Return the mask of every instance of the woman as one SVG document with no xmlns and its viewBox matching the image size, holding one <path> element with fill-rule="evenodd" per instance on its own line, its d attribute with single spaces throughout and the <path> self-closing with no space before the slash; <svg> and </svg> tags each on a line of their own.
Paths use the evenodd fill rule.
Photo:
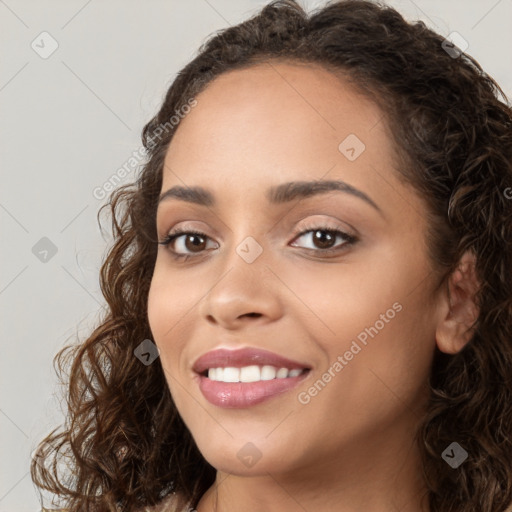
<svg viewBox="0 0 512 512">
<path fill-rule="evenodd" d="M 101 270 L 101 284 L 110 312 L 87 340 L 70 352 L 69 425 L 46 438 L 41 457 L 72 450 L 73 476 L 67 483 L 54 482 L 50 470 L 32 464 L 33 481 L 63 497 L 70 510 L 195 510 L 199 512 L 333 510 L 502 512 L 512 505 L 512 379 L 511 257 L 512 221 L 512 115 L 506 96 L 478 63 L 420 23 L 409 24 L 393 9 L 362 0 L 333 2 L 309 16 L 290 0 L 270 3 L 257 16 L 213 36 L 173 82 L 159 112 L 142 130 L 148 160 L 136 184 L 118 189 L 111 198 L 115 242 Z"/>
</svg>

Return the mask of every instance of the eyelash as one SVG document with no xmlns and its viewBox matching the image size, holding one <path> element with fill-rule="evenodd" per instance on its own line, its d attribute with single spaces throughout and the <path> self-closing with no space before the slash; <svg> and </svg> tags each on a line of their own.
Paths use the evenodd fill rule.
<svg viewBox="0 0 512 512">
<path fill-rule="evenodd" d="M 354 245 L 358 240 L 358 238 L 343 231 L 326 226 L 312 226 L 314 227 L 309 227 L 294 235 L 294 239 L 299 238 L 308 233 L 319 231 L 327 232 L 336 236 L 340 236 L 345 239 L 345 242 L 336 248 L 326 249 L 306 249 L 326 254 L 330 254 L 338 252 L 344 247 Z M 173 241 L 181 236 L 192 234 L 200 236 L 209 239 L 207 235 L 197 230 L 191 229 L 182 230 L 178 229 L 169 233 L 163 240 L 157 243 L 166 247 L 170 245 Z M 176 260 L 181 260 L 185 261 L 192 257 L 197 257 L 190 254 L 180 254 L 170 250 L 172 257 Z"/>
</svg>

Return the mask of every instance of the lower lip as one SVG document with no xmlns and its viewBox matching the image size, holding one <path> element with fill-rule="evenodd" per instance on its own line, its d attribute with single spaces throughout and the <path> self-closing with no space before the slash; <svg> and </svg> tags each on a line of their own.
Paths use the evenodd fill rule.
<svg viewBox="0 0 512 512">
<path fill-rule="evenodd" d="M 294 388 L 309 375 L 310 371 L 307 371 L 299 376 L 247 383 L 240 382 L 234 383 L 227 383 L 219 381 L 214 381 L 202 375 L 199 375 L 199 387 L 203 395 L 208 401 L 214 405 L 225 408 L 246 408 L 260 403 Z"/>
</svg>

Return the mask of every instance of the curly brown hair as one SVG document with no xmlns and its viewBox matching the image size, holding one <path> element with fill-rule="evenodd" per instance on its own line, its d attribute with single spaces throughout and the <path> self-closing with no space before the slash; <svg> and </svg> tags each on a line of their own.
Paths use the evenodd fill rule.
<svg viewBox="0 0 512 512">
<path fill-rule="evenodd" d="M 337 1 L 309 14 L 293 0 L 280 0 L 269 3 L 256 15 L 242 23 L 217 32 L 202 45 L 196 57 L 178 73 L 155 117 L 143 128 L 142 139 L 148 158 L 135 183 L 118 188 L 99 212 L 109 205 L 114 241 L 100 270 L 101 289 L 108 306 L 98 326 L 84 342 L 64 347 L 56 356 L 60 379 L 64 367 L 70 367 L 67 399 L 68 415 L 60 433 L 55 429 L 43 440 L 30 469 L 35 485 L 65 499 L 70 511 L 131 511 L 172 498 L 173 511 L 196 506 L 203 493 L 214 483 L 216 471 L 202 456 L 173 403 L 159 358 L 147 367 L 134 356 L 134 350 L 144 339 L 153 339 L 147 316 L 147 298 L 157 252 L 156 209 L 161 186 L 164 156 L 176 129 L 155 137 L 156 131 L 221 73 L 272 60 L 319 64 L 345 78 L 375 102 L 385 114 L 400 162 L 400 178 L 420 192 L 428 207 L 428 253 L 437 270 L 441 287 L 468 249 L 476 256 L 476 270 L 481 286 L 477 294 L 479 314 L 471 341 L 455 355 L 436 352 L 431 372 L 429 406 L 417 434 L 431 512 L 504 512 L 512 503 L 512 207 L 512 109 L 504 92 L 473 58 L 464 53 L 449 54 L 443 46 L 444 38 L 420 22 L 410 23 L 391 7 L 364 0 Z M 441 457 L 441 452 L 456 438 L 471 455 L 455 472 Z M 67 482 L 60 481 L 56 464 L 65 455 L 72 463 Z M 46 467 L 41 461 L 52 460 L 53 467 Z"/>
</svg>

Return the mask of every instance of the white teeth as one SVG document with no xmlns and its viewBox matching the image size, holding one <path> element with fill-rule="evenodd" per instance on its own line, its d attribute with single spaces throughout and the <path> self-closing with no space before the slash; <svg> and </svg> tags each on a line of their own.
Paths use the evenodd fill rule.
<svg viewBox="0 0 512 512">
<path fill-rule="evenodd" d="M 286 378 L 288 375 L 288 369 L 284 368 L 281 368 L 277 371 L 276 378 Z"/>
<path fill-rule="evenodd" d="M 286 368 L 278 368 L 269 365 L 265 365 L 261 367 L 257 365 L 252 365 L 241 368 L 227 367 L 210 368 L 208 371 L 208 377 L 210 380 L 227 382 L 256 382 L 262 380 L 272 380 L 276 378 L 281 379 L 291 377 L 296 377 L 302 374 L 304 370 L 298 369 L 289 370 Z"/>
<path fill-rule="evenodd" d="M 260 380 L 260 368 L 256 365 L 244 367 L 240 369 L 240 376 L 239 378 L 240 382 L 255 382 Z"/>
<path fill-rule="evenodd" d="M 266 365 L 261 368 L 261 380 L 271 380 L 275 378 L 276 378 L 276 368 L 272 366 Z"/>
<path fill-rule="evenodd" d="M 224 368 L 223 376 L 222 380 L 225 382 L 239 382 L 240 378 L 240 369 L 238 368 L 231 367 L 228 367 Z"/>
</svg>

